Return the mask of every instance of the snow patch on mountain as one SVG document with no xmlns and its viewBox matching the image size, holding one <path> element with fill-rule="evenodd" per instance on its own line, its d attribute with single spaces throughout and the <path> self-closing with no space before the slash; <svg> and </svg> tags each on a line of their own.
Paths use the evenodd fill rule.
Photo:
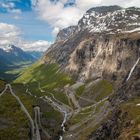
<svg viewBox="0 0 140 140">
<path fill-rule="evenodd" d="M 135 28 L 135 29 L 123 32 L 124 33 L 128 33 L 139 32 L 140 34 L 140 26 L 139 28 Z"/>
<path fill-rule="evenodd" d="M 119 9 L 115 11 L 110 10 L 106 11 L 100 9 L 100 11 L 95 9 L 94 8 L 88 11 L 87 12 L 79 22 L 78 27 L 79 31 L 84 30 L 89 30 L 87 31 L 96 33 L 107 32 L 120 32 L 127 31 L 140 27 L 140 9 L 135 7 L 131 7 L 129 8 L 123 9 Z"/>
<path fill-rule="evenodd" d="M 11 52 L 13 50 L 13 46 L 11 45 L 7 45 L 5 46 L 0 46 L 0 50 L 1 49 L 6 52 Z"/>
</svg>

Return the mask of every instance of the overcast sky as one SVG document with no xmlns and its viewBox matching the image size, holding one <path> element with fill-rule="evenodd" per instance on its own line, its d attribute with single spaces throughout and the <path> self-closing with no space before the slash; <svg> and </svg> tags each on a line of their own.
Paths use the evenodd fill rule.
<svg viewBox="0 0 140 140">
<path fill-rule="evenodd" d="M 119 5 L 123 7 L 138 6 L 140 5 L 140 0 L 0 0 L 0 45 L 3 46 L 7 44 L 12 44 L 19 45 L 19 47 L 21 47 L 26 50 L 46 50 L 49 45 L 54 41 L 55 37 L 59 30 L 72 25 L 76 25 L 78 21 L 88 9 L 96 6 L 109 5 Z"/>
</svg>

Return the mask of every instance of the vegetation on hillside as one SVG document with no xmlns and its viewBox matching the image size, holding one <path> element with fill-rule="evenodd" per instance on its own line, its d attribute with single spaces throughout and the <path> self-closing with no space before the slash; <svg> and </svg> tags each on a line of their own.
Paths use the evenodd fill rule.
<svg viewBox="0 0 140 140">
<path fill-rule="evenodd" d="M 5 87 L 5 82 L 2 80 L 0 80 L 0 93 Z"/>
<path fill-rule="evenodd" d="M 72 83 L 72 79 L 70 77 L 63 73 L 59 71 L 59 68 L 57 64 L 42 64 L 39 60 L 38 62 L 34 64 L 26 70 L 25 70 L 22 72 L 20 77 L 15 80 L 15 83 L 22 83 L 24 82 L 29 83 L 40 82 L 41 86 L 48 89 L 52 89 L 54 88 L 63 86 L 67 84 Z"/>
<path fill-rule="evenodd" d="M 0 107 L 1 105 L 0 112 L 1 123 L 3 123 L 0 126 L 0 139 L 5 140 L 17 140 L 28 139 L 29 127 L 29 123 L 27 118 L 23 112 L 22 111 L 19 105 L 13 96 L 8 92 L 7 93 L 3 95 L 0 99 Z M 26 106 L 27 106 L 31 105 L 27 103 L 27 101 L 26 100 Z"/>
<path fill-rule="evenodd" d="M 139 127 L 140 121 L 140 98 L 138 97 L 133 99 L 132 99 L 120 105 L 120 108 L 122 112 L 126 114 L 128 119 L 127 121 L 129 121 L 128 126 L 130 127 L 126 128 L 128 127 L 124 128 L 124 129 L 120 137 L 120 140 L 123 140 L 125 138 L 127 140 L 135 137 L 135 138 L 139 137 L 139 129 L 140 125 Z"/>
<path fill-rule="evenodd" d="M 59 68 L 57 64 L 42 64 L 41 61 L 38 61 L 26 70 L 26 69 L 22 72 L 20 77 L 15 80 L 14 83 L 23 83 L 27 85 L 32 93 L 33 94 L 38 95 L 36 96 L 40 96 L 43 94 L 40 92 L 40 88 L 45 91 L 48 96 L 51 96 L 50 92 L 51 93 L 53 94 L 55 98 L 66 104 L 68 104 L 68 101 L 66 95 L 62 92 L 55 90 L 56 89 L 63 87 L 68 84 L 72 84 L 73 82 L 73 80 L 67 75 L 59 71 Z"/>
<path fill-rule="evenodd" d="M 28 139 L 29 137 L 29 131 L 30 125 L 29 121 L 27 117 L 23 112 L 20 107 L 20 106 L 16 100 L 11 94 L 9 90 L 7 90 L 5 94 L 0 97 L 0 107 L 1 105 L 0 112 L 0 135 L 0 139 L 5 140 L 19 140 Z M 33 118 L 34 118 L 33 111 L 33 106 L 35 106 L 37 105 L 41 107 L 42 120 L 43 120 L 42 124 L 44 128 L 45 129 L 50 133 L 52 137 L 56 137 L 54 136 L 57 135 L 60 130 L 60 125 L 62 121 L 62 117 L 61 113 L 55 110 L 46 102 L 42 102 L 42 100 L 38 98 L 34 98 L 34 97 L 27 94 L 26 91 L 26 87 L 21 84 L 12 84 L 12 87 L 14 92 L 20 99 L 25 106 L 32 117 Z M 0 81 L 0 88 L 3 89 L 4 89 L 5 86 L 3 81 Z"/>
</svg>

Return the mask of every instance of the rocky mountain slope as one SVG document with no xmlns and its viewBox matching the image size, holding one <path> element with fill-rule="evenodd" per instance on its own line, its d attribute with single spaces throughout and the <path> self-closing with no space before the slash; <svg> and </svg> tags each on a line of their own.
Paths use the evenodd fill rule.
<svg viewBox="0 0 140 140">
<path fill-rule="evenodd" d="M 60 39 L 56 41 L 50 48 L 46 54 L 46 58 L 43 59 L 49 58 L 52 61 L 59 63 L 64 69 L 70 73 L 77 75 L 79 80 L 85 80 L 89 78 L 97 78 L 109 73 L 111 75 L 110 73 L 115 74 L 114 77 L 118 73 L 128 72 L 132 65 L 126 66 L 125 63 L 130 59 L 129 63 L 133 64 L 136 60 L 139 54 L 135 54 L 134 57 L 131 57 L 131 54 L 138 52 L 139 46 L 139 42 L 140 20 L 140 9 L 133 7 L 125 9 L 121 8 L 117 6 L 112 6 L 108 7 L 94 8 L 89 10 L 83 17 L 79 22 L 76 30 L 71 29 L 71 34 L 64 39 Z M 66 29 L 60 32 L 60 37 L 56 38 L 60 38 L 63 31 L 66 32 Z M 125 50 L 125 55 L 124 53 Z"/>
<path fill-rule="evenodd" d="M 44 63 L 58 63 L 60 67 L 60 70 L 68 74 L 72 77 L 77 81 L 85 83 L 85 89 L 80 90 L 80 95 L 84 98 L 93 100 L 99 91 L 97 90 L 95 94 L 90 87 L 92 82 L 93 85 L 98 82 L 101 78 L 111 82 L 113 85 L 113 91 L 108 100 L 102 111 L 97 114 L 96 115 L 92 121 L 86 123 L 82 130 L 78 129 L 75 125 L 76 129 L 70 127 L 69 131 L 66 135 L 65 139 L 68 140 L 72 138 L 76 140 L 83 140 L 87 139 L 94 140 L 105 140 L 128 139 L 135 140 L 140 139 L 139 131 L 139 113 L 137 112 L 139 108 L 139 90 L 138 86 L 139 82 L 139 74 L 140 46 L 140 8 L 133 7 L 127 8 L 123 8 L 116 6 L 111 6 L 107 7 L 99 7 L 93 8 L 87 11 L 79 22 L 77 26 L 68 28 L 63 30 L 58 34 L 56 42 L 49 49 L 43 59 Z M 79 99 L 79 101 L 83 106 L 84 102 Z M 129 107 L 131 108 L 129 111 Z"/>
</svg>

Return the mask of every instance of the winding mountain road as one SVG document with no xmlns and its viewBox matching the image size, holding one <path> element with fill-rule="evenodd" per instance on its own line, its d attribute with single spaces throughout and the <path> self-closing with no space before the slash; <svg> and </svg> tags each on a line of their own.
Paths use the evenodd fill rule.
<svg viewBox="0 0 140 140">
<path fill-rule="evenodd" d="M 50 139 L 50 136 L 43 127 L 41 123 L 41 117 L 40 108 L 41 107 L 38 106 L 34 107 L 34 109 L 36 117 L 34 118 L 37 118 L 35 122 L 38 122 L 36 123 L 38 126 L 39 129 L 40 127 L 42 131 L 46 137 L 46 138 Z"/>
<path fill-rule="evenodd" d="M 92 111 L 90 115 L 87 115 L 89 116 L 81 120 L 82 121 L 74 125 L 69 128 L 70 131 L 73 131 L 78 128 L 82 126 L 81 125 L 85 124 L 87 121 L 92 120 L 96 110 L 97 106 L 108 99 L 108 97 L 107 97 L 103 99 L 98 102 L 97 101 L 94 105 L 87 107 L 86 107 L 83 109 L 82 110 L 83 112 L 86 108 L 87 109 L 91 107 L 93 108 L 94 107 L 93 113 Z"/>
<path fill-rule="evenodd" d="M 80 107 L 79 103 L 76 98 L 74 92 L 71 88 L 67 87 L 65 91 L 66 91 L 66 94 L 69 100 L 70 99 L 71 100 L 76 110 L 73 112 L 76 114 L 80 112 L 81 110 L 81 105 Z"/>
<path fill-rule="evenodd" d="M 18 96 L 14 93 L 11 85 L 10 84 L 6 84 L 5 87 L 5 88 L 0 95 L 0 97 L 5 94 L 8 89 L 9 89 L 12 96 L 16 99 L 20 106 L 22 110 L 25 114 L 29 120 L 31 125 L 31 128 L 32 140 L 41 140 L 41 138 L 39 128 L 40 126 L 42 129 L 40 118 L 40 109 L 39 107 L 35 107 L 34 109 L 35 117 L 35 123 L 33 120 L 28 111 Z"/>
<path fill-rule="evenodd" d="M 35 121 L 35 126 L 36 130 L 35 128 L 36 134 L 36 138 L 37 140 L 41 140 L 41 138 L 38 124 L 38 118 L 40 117 L 38 113 L 38 107 L 34 107 Z"/>
<path fill-rule="evenodd" d="M 45 90 L 42 89 L 40 85 L 40 82 L 38 82 L 38 87 L 41 93 L 45 93 Z"/>
<path fill-rule="evenodd" d="M 0 93 L 0 97 L 7 91 L 8 87 L 8 85 L 5 85 L 5 86 L 4 90 Z"/>
<path fill-rule="evenodd" d="M 16 99 L 20 106 L 22 110 L 25 114 L 29 120 L 31 125 L 32 139 L 35 140 L 35 131 L 34 133 L 35 127 L 34 122 L 30 115 L 28 111 L 24 105 L 21 101 L 19 97 L 13 92 L 12 87 L 10 84 L 6 84 L 5 88 L 1 94 L 0 93 L 0 97 L 6 92 L 9 87 L 10 92 L 15 99 Z"/>
<path fill-rule="evenodd" d="M 39 97 L 39 98 L 48 103 L 56 110 L 60 112 L 64 116 L 63 121 L 61 125 L 63 133 L 64 131 L 65 133 L 65 124 L 68 119 L 72 116 L 72 109 L 63 103 L 56 99 L 52 93 L 48 93 L 53 97 L 44 96 L 46 95 Z M 36 131 L 38 138 L 37 140 L 40 140 L 39 135 L 40 135 L 39 132 L 39 127 L 41 128 L 44 133 L 47 137 L 48 138 L 50 138 L 49 134 L 44 130 L 41 124 L 40 115 L 40 108 L 38 107 L 34 107 L 35 117 L 35 125 Z M 44 93 L 45 91 L 41 89 L 40 84 L 39 85 L 39 90 Z M 60 134 L 59 140 L 63 140 L 63 136 L 61 135 Z M 29 91 L 28 87 L 26 90 L 27 94 Z M 34 97 L 36 96 L 32 95 L 31 91 L 29 95 L 33 96 Z"/>
</svg>

